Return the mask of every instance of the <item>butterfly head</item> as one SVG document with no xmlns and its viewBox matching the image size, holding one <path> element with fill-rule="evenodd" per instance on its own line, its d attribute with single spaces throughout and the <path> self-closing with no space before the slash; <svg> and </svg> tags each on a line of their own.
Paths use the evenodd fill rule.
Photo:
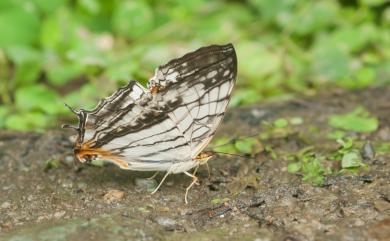
<svg viewBox="0 0 390 241">
<path fill-rule="evenodd" d="M 124 159 L 123 161 L 122 156 L 120 156 L 102 148 L 99 148 L 91 147 L 89 142 L 85 142 L 87 143 L 82 144 L 80 148 L 75 147 L 77 148 L 74 149 L 74 153 L 77 159 L 82 163 L 86 163 L 88 164 L 95 160 L 101 160 L 110 162 L 118 166 L 123 169 L 128 169 L 128 164 Z"/>
<path fill-rule="evenodd" d="M 95 154 L 87 154 L 79 155 L 81 154 L 76 154 L 77 159 L 82 163 L 86 163 L 88 164 L 95 160 L 99 159 L 99 155 Z"/>
<path fill-rule="evenodd" d="M 88 164 L 95 160 L 102 159 L 102 157 L 103 157 L 109 153 L 107 151 L 107 153 L 100 148 L 92 148 L 90 142 L 88 142 L 81 144 L 80 142 L 79 144 L 77 140 L 76 141 L 74 149 L 74 154 L 77 159 L 82 163 L 86 163 Z"/>
</svg>

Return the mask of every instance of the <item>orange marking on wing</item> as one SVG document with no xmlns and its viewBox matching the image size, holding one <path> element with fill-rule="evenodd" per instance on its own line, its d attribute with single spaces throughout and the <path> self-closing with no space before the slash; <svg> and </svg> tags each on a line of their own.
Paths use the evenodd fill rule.
<svg viewBox="0 0 390 241">
<path fill-rule="evenodd" d="M 149 89 L 149 91 L 153 94 L 159 93 L 160 92 L 165 89 L 165 87 L 160 85 L 152 85 Z"/>
<path fill-rule="evenodd" d="M 81 161 L 85 155 L 95 155 L 99 156 L 99 159 L 105 160 L 109 160 L 123 169 L 128 169 L 128 163 L 122 159 L 118 156 L 108 151 L 101 148 L 91 148 L 90 149 L 88 141 L 82 145 L 82 147 L 77 152 L 76 154 L 77 158 Z"/>
<path fill-rule="evenodd" d="M 154 85 L 150 87 L 150 92 L 153 94 L 158 93 L 159 90 L 157 86 L 155 85 Z"/>
</svg>

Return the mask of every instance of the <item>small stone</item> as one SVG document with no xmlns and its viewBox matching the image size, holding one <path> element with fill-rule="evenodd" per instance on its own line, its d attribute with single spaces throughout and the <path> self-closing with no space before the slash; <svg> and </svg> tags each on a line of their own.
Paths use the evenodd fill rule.
<svg viewBox="0 0 390 241">
<path fill-rule="evenodd" d="M 169 212 L 170 210 L 170 208 L 168 207 L 160 207 L 156 209 L 160 212 Z"/>
<path fill-rule="evenodd" d="M 387 210 L 390 209 L 390 203 L 384 200 L 378 200 L 374 202 L 374 206 L 377 211 L 382 212 Z"/>
<path fill-rule="evenodd" d="M 84 190 L 87 189 L 87 184 L 83 182 L 79 182 L 78 184 L 77 182 L 77 188 Z"/>
<path fill-rule="evenodd" d="M 3 229 L 11 229 L 12 225 L 12 223 L 10 222 L 6 222 L 4 223 L 0 223 L 0 227 Z"/>
<path fill-rule="evenodd" d="M 73 166 L 74 164 L 74 157 L 72 156 L 66 156 L 63 160 L 64 163 L 69 166 Z"/>
<path fill-rule="evenodd" d="M 119 190 L 114 189 L 109 191 L 103 196 L 103 198 L 106 203 L 110 203 L 121 200 L 124 196 L 124 192 Z"/>
<path fill-rule="evenodd" d="M 375 151 L 373 146 L 370 141 L 367 141 L 362 148 L 362 154 L 363 158 L 365 158 L 367 160 L 373 160 L 375 157 Z"/>
<path fill-rule="evenodd" d="M 87 188 L 87 184 L 83 182 L 79 182 L 81 183 L 77 183 L 77 188 L 73 191 L 78 194 L 81 193 L 85 192 Z"/>
<path fill-rule="evenodd" d="M 382 140 L 383 141 L 390 141 L 390 127 L 385 126 L 387 127 L 382 128 L 377 132 L 378 138 Z"/>
<path fill-rule="evenodd" d="M 159 225 L 163 226 L 166 231 L 174 231 L 176 227 L 176 221 L 168 217 L 166 217 L 160 216 L 162 217 L 158 217 L 157 216 L 156 221 Z"/>
<path fill-rule="evenodd" d="M 62 187 L 67 188 L 72 188 L 73 187 L 73 183 L 69 181 L 65 181 L 62 183 Z"/>
<path fill-rule="evenodd" d="M 136 178 L 135 180 L 135 184 L 138 188 L 146 190 L 149 192 L 153 192 L 157 186 L 158 185 L 157 181 L 153 179 L 141 178 Z"/>
<path fill-rule="evenodd" d="M 121 213 L 121 217 L 122 216 L 127 218 L 130 217 L 130 213 L 127 211 L 123 211 L 125 212 Z"/>
<path fill-rule="evenodd" d="M 11 207 L 11 203 L 6 201 L 7 202 L 2 203 L 0 207 L 2 209 L 7 209 Z"/>
<path fill-rule="evenodd" d="M 64 211 L 57 211 L 59 212 L 55 212 L 53 215 L 54 218 L 59 219 L 65 215 L 67 213 Z"/>
<path fill-rule="evenodd" d="M 356 220 L 355 218 L 353 225 L 356 226 L 361 226 L 365 225 L 365 223 L 362 219 L 358 218 Z"/>
<path fill-rule="evenodd" d="M 46 215 L 41 215 L 43 216 L 39 216 L 37 219 L 37 222 L 40 222 L 44 220 L 48 219 L 50 218 Z"/>
</svg>

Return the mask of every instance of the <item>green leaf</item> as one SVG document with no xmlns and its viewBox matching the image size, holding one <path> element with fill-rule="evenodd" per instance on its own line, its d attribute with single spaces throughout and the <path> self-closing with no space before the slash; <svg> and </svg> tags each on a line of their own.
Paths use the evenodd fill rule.
<svg viewBox="0 0 390 241">
<path fill-rule="evenodd" d="M 91 165 L 98 167 L 103 167 L 105 163 L 105 161 L 103 160 L 95 159 L 97 160 L 92 160 L 91 163 Z"/>
<path fill-rule="evenodd" d="M 45 12 L 45 13 L 49 14 L 53 12 L 59 8 L 64 6 L 66 2 L 66 0 L 49 0 L 51 1 L 43 0 L 32 0 L 32 1 L 40 10 Z"/>
<path fill-rule="evenodd" d="M 136 38 L 141 37 L 151 31 L 154 26 L 154 16 L 152 10 L 146 2 L 140 1 L 118 1 L 117 7 L 114 11 L 112 21 L 112 27 L 117 33 L 129 38 Z"/>
<path fill-rule="evenodd" d="M 51 169 L 55 169 L 59 167 L 59 161 L 55 159 L 49 159 L 45 161 L 44 164 L 44 171 L 47 171 Z"/>
<path fill-rule="evenodd" d="M 250 104 L 255 103 L 261 100 L 264 97 L 259 93 L 260 92 L 253 89 L 240 89 L 236 91 L 235 90 L 234 95 L 233 95 L 229 104 L 229 106 L 233 107 L 237 106 Z"/>
<path fill-rule="evenodd" d="M 354 145 L 354 139 L 352 138 L 347 138 L 343 139 L 339 139 L 335 140 L 341 145 L 341 150 L 338 150 L 344 152 L 345 154 L 345 151 L 351 149 Z"/>
<path fill-rule="evenodd" d="M 328 123 L 331 127 L 358 132 L 369 133 L 377 130 L 379 123 L 378 119 L 375 117 L 370 117 L 368 112 L 362 107 L 358 107 L 351 112 L 341 115 L 334 115 L 329 118 Z"/>
<path fill-rule="evenodd" d="M 8 106 L 0 105 L 0 128 L 4 128 L 5 126 L 5 122 L 7 114 L 8 116 L 9 111 L 7 107 Z"/>
<path fill-rule="evenodd" d="M 260 151 L 259 142 L 256 138 L 244 138 L 246 139 L 237 140 L 234 144 L 235 148 L 240 152 L 242 153 L 251 154 Z"/>
<path fill-rule="evenodd" d="M 230 140 L 226 138 L 219 138 L 214 141 L 213 142 L 213 146 L 216 146 L 212 149 L 217 152 L 228 153 L 232 153 L 232 154 L 237 152 L 234 146 L 231 142 L 229 142 Z"/>
<path fill-rule="evenodd" d="M 43 47 L 47 48 L 54 49 L 62 46 L 60 46 L 63 35 L 61 28 L 60 22 L 58 18 L 60 18 L 58 16 L 54 17 L 52 16 L 47 17 L 49 18 L 44 19 L 42 25 L 41 24 L 40 42 Z"/>
<path fill-rule="evenodd" d="M 320 30 L 329 26 L 334 23 L 337 17 L 338 5 L 332 1 L 319 1 L 305 1 L 302 7 L 298 9 L 292 17 L 287 23 L 287 28 L 292 31 L 300 35 L 306 35 Z"/>
<path fill-rule="evenodd" d="M 359 26 L 353 25 L 344 26 L 337 29 L 329 37 L 326 44 L 336 46 L 343 50 L 347 52 L 355 52 L 360 50 L 371 41 L 375 40 L 377 34 L 377 30 L 375 26 L 371 23 L 367 23 Z"/>
<path fill-rule="evenodd" d="M 287 167 L 288 172 L 293 173 L 294 173 L 298 172 L 301 168 L 301 163 L 297 162 L 295 163 L 289 163 L 288 165 L 288 169 Z"/>
<path fill-rule="evenodd" d="M 37 50 L 29 46 L 14 46 L 6 48 L 6 52 L 10 59 L 14 62 L 15 66 L 13 77 L 14 86 L 17 87 L 34 83 L 38 78 L 41 71 L 42 65 L 41 59 L 42 57 L 41 53 Z"/>
<path fill-rule="evenodd" d="M 88 13 L 93 14 L 98 14 L 101 9 L 101 7 L 99 1 L 95 0 L 80 0 L 78 3 L 82 9 L 86 10 Z"/>
<path fill-rule="evenodd" d="M 302 167 L 302 171 L 304 175 L 302 179 L 303 179 L 303 181 L 311 182 L 316 185 L 320 185 L 323 183 L 324 179 L 324 174 L 326 174 L 326 170 L 324 168 L 321 163 L 322 159 L 322 157 L 318 157 L 314 156 L 303 163 Z"/>
<path fill-rule="evenodd" d="M 84 69 L 83 66 L 79 65 L 78 63 L 72 62 L 70 63 L 61 63 L 53 64 L 47 67 L 47 73 L 49 82 L 57 86 L 61 86 L 67 83 L 73 79 L 81 75 L 82 75 Z"/>
<path fill-rule="evenodd" d="M 20 110 L 24 111 L 39 110 L 49 114 L 58 114 L 64 112 L 63 104 L 59 101 L 57 94 L 43 85 L 34 85 L 22 87 L 17 90 L 15 95 L 15 99 L 16 107 Z"/>
<path fill-rule="evenodd" d="M 0 48 L 13 46 L 20 45 L 27 45 L 35 43 L 37 39 L 39 32 L 39 22 L 38 13 L 31 10 L 23 10 L 23 8 L 19 8 L 17 9 L 6 9 L 0 10 Z"/>
<path fill-rule="evenodd" d="M 292 17 L 294 10 L 293 6 L 297 5 L 298 0 L 282 0 L 274 1 L 254 0 L 250 0 L 249 2 L 261 13 L 260 17 L 265 21 L 269 22 L 274 21 L 278 23 L 282 26 L 286 25 Z"/>
<path fill-rule="evenodd" d="M 278 53 L 271 50 L 259 42 L 243 42 L 236 45 L 237 50 L 238 58 L 240 60 L 238 68 L 240 69 L 241 76 L 242 75 L 257 81 L 253 81 L 253 84 L 260 86 L 265 84 L 261 80 L 269 75 L 273 75 L 278 72 L 280 67 L 282 63 L 282 60 Z"/>
<path fill-rule="evenodd" d="M 350 60 L 350 56 L 341 49 L 334 46 L 321 45 L 317 45 L 313 52 L 312 63 L 312 70 L 314 74 L 316 79 L 324 81 L 336 81 L 343 78 L 347 78 L 351 76 Z"/>
<path fill-rule="evenodd" d="M 278 119 L 274 121 L 274 126 L 277 128 L 283 128 L 288 126 L 288 122 L 287 119 L 281 118 Z"/>
<path fill-rule="evenodd" d="M 345 131 L 339 130 L 334 130 L 336 131 L 328 132 L 327 134 L 327 138 L 330 139 L 335 139 L 335 140 L 344 138 L 346 134 Z"/>
<path fill-rule="evenodd" d="M 48 122 L 48 118 L 44 114 L 37 112 L 25 112 L 25 113 L 9 115 L 6 120 L 5 123 L 5 127 L 9 129 L 17 130 L 22 131 L 36 130 L 40 130 L 47 126 Z"/>
<path fill-rule="evenodd" d="M 390 143 L 380 143 L 379 145 L 375 145 L 375 148 L 374 148 L 379 155 L 379 153 L 381 154 L 385 154 L 390 153 Z M 0 115 L 1 117 L 1 113 Z"/>
<path fill-rule="evenodd" d="M 361 0 L 362 3 L 368 6 L 373 7 L 378 6 L 384 4 L 386 4 L 384 3 L 388 0 Z"/>
<path fill-rule="evenodd" d="M 342 168 L 353 168 L 362 166 L 363 162 L 360 152 L 356 149 L 353 149 L 348 152 L 344 154 L 341 164 Z"/>
<path fill-rule="evenodd" d="M 289 122 L 293 125 L 299 125 L 303 124 L 304 121 L 302 117 L 296 116 L 297 117 L 293 117 L 289 119 Z"/>
<path fill-rule="evenodd" d="M 99 93 L 98 89 L 94 84 L 84 84 L 79 90 L 72 92 L 68 95 L 63 98 L 63 102 L 73 107 L 81 107 L 88 110 L 88 109 L 92 109 L 96 106 L 98 101 L 100 97 L 98 96 L 104 96 L 106 93 L 108 96 L 107 89 L 104 94 L 100 94 L 96 94 Z M 67 113 L 71 114 L 65 106 L 62 106 L 62 109 L 66 110 L 66 114 Z"/>
</svg>

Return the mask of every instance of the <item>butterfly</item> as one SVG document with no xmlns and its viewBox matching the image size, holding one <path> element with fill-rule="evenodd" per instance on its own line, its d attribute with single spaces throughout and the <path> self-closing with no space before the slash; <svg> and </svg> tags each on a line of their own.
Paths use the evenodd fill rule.
<svg viewBox="0 0 390 241">
<path fill-rule="evenodd" d="M 237 71 L 237 58 L 233 44 L 213 45 L 198 49 L 157 68 L 154 75 L 149 81 L 146 88 L 136 81 L 132 80 L 125 86 L 120 88 L 110 96 L 101 100 L 93 110 L 75 109 L 66 105 L 78 118 L 78 126 L 63 125 L 63 128 L 74 128 L 78 134 L 74 144 L 74 154 L 81 163 L 89 163 L 96 159 L 108 161 L 122 169 L 140 171 L 167 171 L 160 183 L 153 193 L 156 192 L 169 174 L 184 173 L 192 178 L 192 183 L 186 188 L 185 201 L 187 203 L 188 192 L 199 179 L 195 176 L 198 166 L 204 164 L 213 156 L 212 152 L 203 151 L 213 137 L 225 113 L 235 83 Z M 192 169 L 196 170 L 192 173 L 188 173 Z"/>
</svg>

